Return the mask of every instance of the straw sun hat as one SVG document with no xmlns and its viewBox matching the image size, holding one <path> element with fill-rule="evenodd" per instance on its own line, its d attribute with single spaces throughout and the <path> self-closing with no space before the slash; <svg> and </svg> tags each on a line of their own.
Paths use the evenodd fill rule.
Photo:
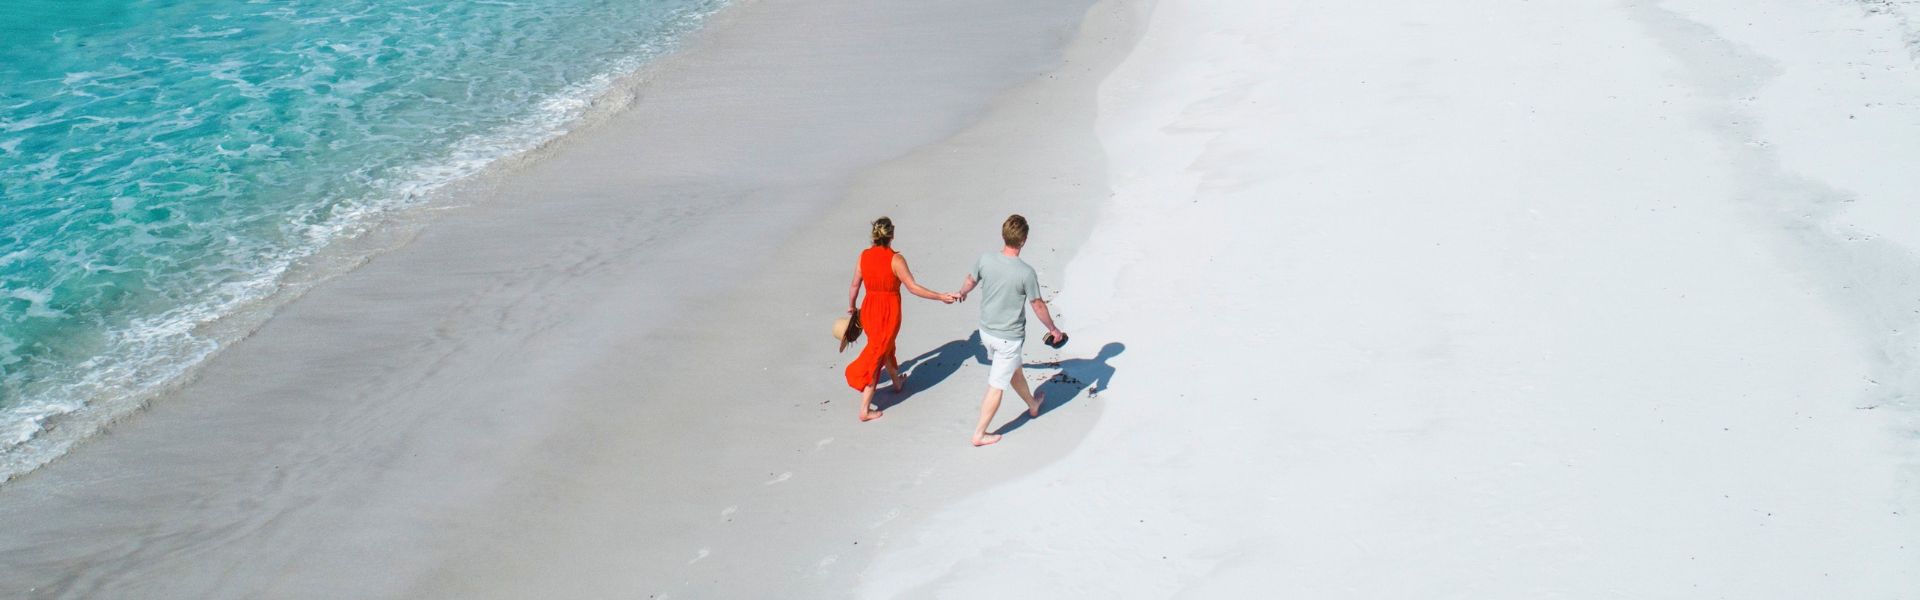
<svg viewBox="0 0 1920 600">
<path fill-rule="evenodd" d="M 833 337 L 840 341 L 839 351 L 843 352 L 847 345 L 858 339 L 861 333 L 861 329 L 858 318 L 857 310 L 852 315 L 839 317 L 833 325 Z"/>
</svg>

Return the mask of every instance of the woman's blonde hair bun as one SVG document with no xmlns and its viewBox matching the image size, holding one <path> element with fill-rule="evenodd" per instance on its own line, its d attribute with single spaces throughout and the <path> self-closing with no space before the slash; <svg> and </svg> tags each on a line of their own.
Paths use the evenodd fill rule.
<svg viewBox="0 0 1920 600">
<path fill-rule="evenodd" d="M 889 245 L 894 235 L 895 229 L 893 223 L 889 217 L 883 216 L 873 222 L 871 226 L 871 238 L 873 243 L 877 245 Z"/>
</svg>

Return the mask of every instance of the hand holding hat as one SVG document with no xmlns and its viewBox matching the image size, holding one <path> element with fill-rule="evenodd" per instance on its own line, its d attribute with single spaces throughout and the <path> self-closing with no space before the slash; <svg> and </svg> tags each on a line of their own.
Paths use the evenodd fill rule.
<svg viewBox="0 0 1920 600">
<path fill-rule="evenodd" d="M 833 325 L 833 337 L 839 341 L 839 351 L 843 352 L 847 345 L 858 339 L 861 333 L 861 329 L 857 310 L 850 310 L 848 315 L 838 318 Z"/>
</svg>

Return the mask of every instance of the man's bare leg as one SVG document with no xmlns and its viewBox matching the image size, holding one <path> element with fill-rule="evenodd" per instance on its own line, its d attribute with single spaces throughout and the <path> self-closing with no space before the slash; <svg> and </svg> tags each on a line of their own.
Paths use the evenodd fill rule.
<svg viewBox="0 0 1920 600">
<path fill-rule="evenodd" d="M 875 391 L 875 385 L 870 385 L 865 387 L 862 393 L 862 397 L 859 404 L 859 421 L 864 422 L 874 420 L 883 416 L 883 412 L 878 410 L 872 410 L 872 401 Z"/>
<path fill-rule="evenodd" d="M 1043 398 L 1031 392 L 1028 382 L 1025 380 L 1023 368 L 1016 367 L 1011 384 L 1014 390 L 1028 406 L 1028 413 L 1029 417 L 1037 418 L 1040 414 Z"/>
<path fill-rule="evenodd" d="M 983 401 L 980 418 L 971 442 L 976 446 L 983 446 L 993 444 L 1000 440 L 1001 436 L 986 433 L 987 427 L 999 408 L 1003 393 L 1000 389 L 989 386 Z"/>
</svg>

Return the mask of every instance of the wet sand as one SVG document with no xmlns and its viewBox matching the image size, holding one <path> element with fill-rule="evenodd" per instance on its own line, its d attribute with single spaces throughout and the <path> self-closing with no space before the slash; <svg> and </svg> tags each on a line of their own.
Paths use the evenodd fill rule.
<svg viewBox="0 0 1920 600">
<path fill-rule="evenodd" d="M 997 197 L 1010 184 L 1068 173 L 1092 187 L 1100 177 L 1085 157 L 1039 173 L 998 176 L 981 167 L 972 182 L 928 188 L 887 187 L 860 173 L 960 131 L 990 112 L 1001 94 L 1060 67 L 1089 2 L 794 2 L 755 0 L 730 8 L 686 49 L 650 69 L 627 88 L 629 105 L 482 181 L 417 223 L 398 246 L 288 304 L 253 335 L 221 354 L 191 383 L 57 461 L 0 489 L 0 581 L 6 595 L 41 597 L 516 597 L 698 590 L 723 595 L 842 589 L 869 551 L 838 539 L 897 509 L 864 488 L 926 476 L 911 449 L 938 443 L 915 434 L 976 410 L 962 403 L 945 407 L 925 388 L 881 424 L 859 427 L 826 333 L 871 218 L 888 211 L 901 223 L 901 243 L 924 278 L 952 287 L 1014 200 Z M 941 347 L 944 367 L 916 363 L 930 389 L 965 351 L 941 344 L 965 336 L 967 307 L 909 306 L 902 359 Z M 1054 250 L 1034 255 L 1035 264 L 1057 269 L 1096 208 L 1089 191 L 1033 208 L 1036 218 L 1069 222 L 1039 236 Z M 976 392 L 955 375 L 937 389 L 971 400 Z M 942 194 L 970 202 L 946 212 L 923 199 Z M 1096 147 L 1087 128 L 1078 149 Z M 873 465 L 867 455 L 898 455 Z"/>
</svg>

